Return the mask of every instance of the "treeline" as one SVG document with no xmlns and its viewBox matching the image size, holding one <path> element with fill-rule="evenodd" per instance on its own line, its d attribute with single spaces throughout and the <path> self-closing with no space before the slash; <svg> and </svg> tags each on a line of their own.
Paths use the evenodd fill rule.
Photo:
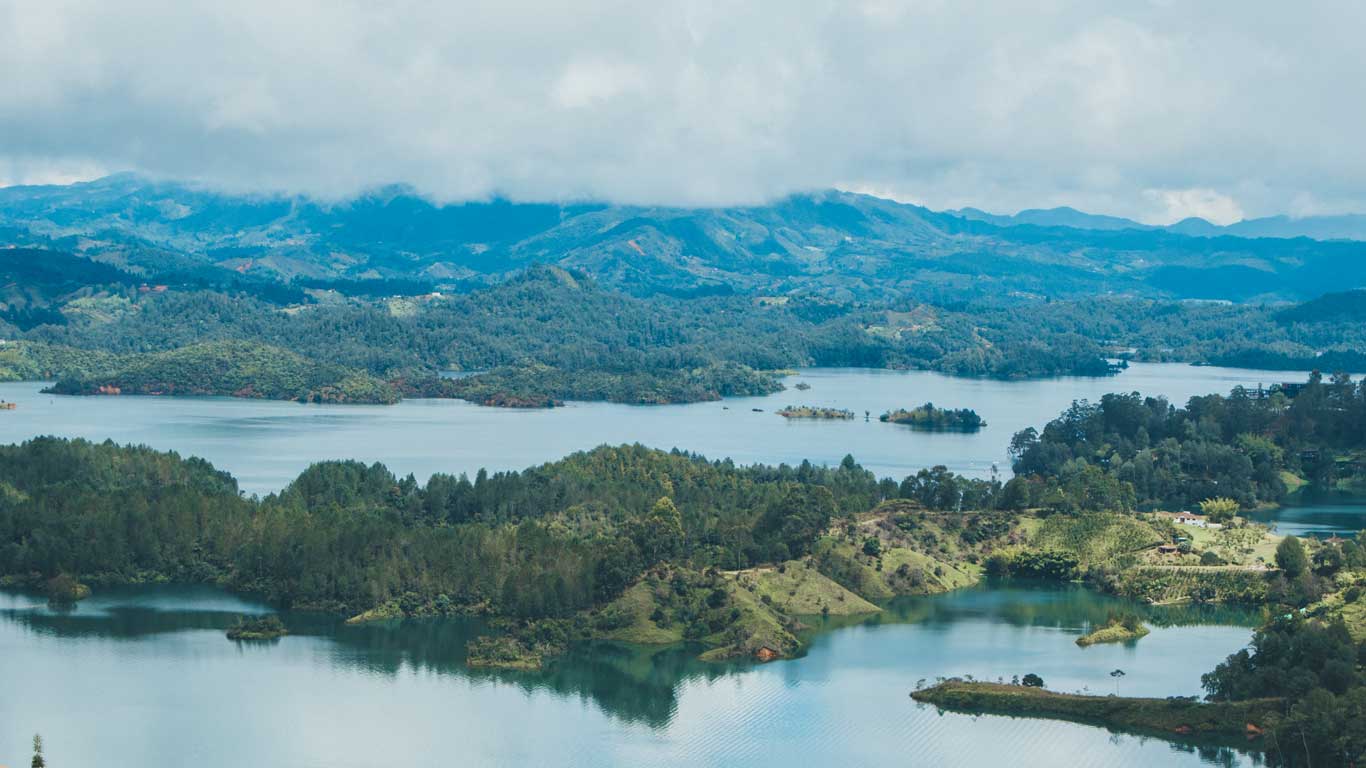
<svg viewBox="0 0 1366 768">
<path fill-rule="evenodd" d="M 696 368 L 608 371 L 589 369 L 564 369 L 541 365 L 506 367 L 459 378 L 422 377 L 399 383 L 404 396 L 423 397 L 456 397 L 487 405 L 510 407 L 552 407 L 566 400 L 603 401 L 633 404 L 666 404 L 711 401 L 727 397 L 763 395 L 782 390 L 778 375 L 733 363 L 712 363 Z"/>
<path fill-rule="evenodd" d="M 1029 484 L 1029 505 L 1076 509 L 1187 508 L 1206 498 L 1230 497 L 1246 508 L 1282 501 L 1288 492 L 1284 472 L 1323 486 L 1359 479 L 1363 471 L 1356 452 L 1366 448 L 1366 381 L 1358 383 L 1341 373 L 1326 380 L 1316 372 L 1293 397 L 1280 390 L 1257 392 L 1238 387 L 1228 395 L 1195 396 L 1183 407 L 1176 407 L 1162 398 L 1143 397 L 1136 393 L 1104 395 L 1099 403 L 1077 402 L 1041 430 L 1027 429 L 1013 436 L 1010 449 L 1018 481 Z"/>
</svg>

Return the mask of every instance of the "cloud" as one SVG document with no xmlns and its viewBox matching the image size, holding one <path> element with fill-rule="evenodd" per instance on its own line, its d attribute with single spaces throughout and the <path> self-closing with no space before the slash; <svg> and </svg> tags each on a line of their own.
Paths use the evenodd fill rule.
<svg viewBox="0 0 1366 768">
<path fill-rule="evenodd" d="M 1366 54 L 1354 36 L 1366 21 L 1366 6 L 1256 2 L 1181 3 L 1092 0 L 1005 3 L 874 0 L 858 3 L 586 0 L 576 4 L 521 1 L 385 4 L 337 0 L 186 2 L 52 0 L 0 4 L 0 180 L 64 177 L 72 168 L 134 170 L 241 190 L 288 190 L 335 198 L 378 184 L 407 181 L 434 198 L 600 199 L 636 203 L 713 204 L 757 202 L 794 191 L 839 185 L 884 190 L 937 207 L 972 205 L 998 211 L 1057 204 L 1138 217 L 1166 216 L 1172 210 L 1259 215 L 1312 205 L 1325 210 L 1365 209 L 1359 180 L 1366 176 L 1366 146 L 1358 138 L 1366 106 L 1339 86 L 1366 77 Z M 1171 208 L 1162 194 L 1207 189 L 1208 197 L 1177 196 Z"/>
<path fill-rule="evenodd" d="M 1144 219 L 1150 223 L 1159 224 L 1170 224 L 1191 217 L 1198 217 L 1219 225 L 1227 225 L 1246 218 L 1241 207 L 1233 198 L 1210 189 L 1194 188 L 1173 190 L 1146 190 L 1145 194 L 1159 207 L 1157 214 Z"/>
</svg>

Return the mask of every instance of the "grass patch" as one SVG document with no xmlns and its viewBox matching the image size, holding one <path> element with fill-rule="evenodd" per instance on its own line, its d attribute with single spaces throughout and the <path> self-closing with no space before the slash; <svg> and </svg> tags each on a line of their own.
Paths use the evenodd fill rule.
<svg viewBox="0 0 1366 768">
<path fill-rule="evenodd" d="M 1073 515 L 1055 514 L 1043 520 L 1031 540 L 1032 548 L 1067 552 L 1075 555 L 1083 563 L 1102 563 L 1150 548 L 1162 542 L 1164 538 L 1149 525 L 1129 515 L 1096 512 Z"/>
<path fill-rule="evenodd" d="M 1308 481 L 1290 471 L 1285 470 L 1281 470 L 1279 474 L 1289 493 L 1293 493 L 1299 490 L 1304 486 L 1308 484 Z"/>
<path fill-rule="evenodd" d="M 879 612 L 879 607 L 842 586 L 802 561 L 790 561 L 779 567 L 765 567 L 727 574 L 743 589 L 750 591 L 762 601 L 766 599 L 785 613 L 803 615 L 852 615 Z"/>
</svg>

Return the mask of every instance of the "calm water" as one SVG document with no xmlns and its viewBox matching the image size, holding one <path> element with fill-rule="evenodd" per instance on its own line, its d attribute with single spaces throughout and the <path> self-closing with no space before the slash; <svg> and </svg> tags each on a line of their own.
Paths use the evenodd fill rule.
<svg viewBox="0 0 1366 768">
<path fill-rule="evenodd" d="M 19 410 L 0 413 L 0 442 L 14 442 L 45 434 L 144 444 L 202 457 L 237 476 L 244 491 L 262 493 L 281 489 L 312 461 L 335 458 L 381 461 L 400 474 L 413 473 L 422 481 L 432 474 L 520 469 L 603 444 L 640 443 L 660 449 L 678 448 L 744 463 L 837 463 L 848 453 L 879 475 L 899 478 L 936 463 L 967 475 L 988 476 L 994 463 L 1008 476 L 1007 444 L 1013 433 L 1027 426 L 1041 427 L 1076 399 L 1097 399 L 1106 392 L 1137 391 L 1183 404 L 1190 396 L 1301 378 L 1299 374 L 1167 364 L 1135 364 L 1116 377 L 1010 382 L 953 378 L 934 373 L 856 369 L 810 369 L 786 380 L 789 390 L 771 396 L 675 406 L 630 406 L 601 403 L 572 403 L 565 408 L 529 411 L 487 408 L 452 400 L 411 400 L 392 406 L 327 406 L 217 398 L 99 398 L 41 395 L 39 383 L 0 384 L 0 398 L 19 403 Z M 989 424 L 976 434 L 928 433 L 877 422 L 877 415 L 892 408 L 914 406 L 930 401 L 940 406 L 974 408 Z M 861 415 L 855 422 L 788 421 L 773 412 L 790 403 L 848 408 Z M 808 392 L 791 389 L 799 381 L 812 385 Z"/>
<path fill-rule="evenodd" d="M 294 634 L 272 643 L 236 644 L 222 636 L 236 615 L 264 608 L 207 588 L 156 587 L 101 592 L 71 613 L 54 613 L 38 598 L 0 591 L 0 765 L 24 765 L 31 734 L 42 732 L 52 765 L 330 766 L 563 765 L 567 766 L 1016 765 L 1095 765 L 1118 766 L 1249 764 L 1249 757 L 1224 750 L 1201 751 L 1067 723 L 945 714 L 914 704 L 907 695 L 919 679 L 960 673 L 995 679 L 1035 671 L 1055 690 L 1114 691 L 1111 669 L 1126 670 L 1119 692 L 1136 695 L 1198 694 L 1200 674 L 1246 642 L 1257 617 L 1230 610 L 1137 608 L 1159 627 L 1135 644 L 1077 648 L 1074 639 L 1121 603 L 1083 590 L 982 589 L 900 601 L 878 618 L 819 634 L 805 658 L 759 666 L 718 666 L 695 662 L 687 651 L 598 646 L 580 649 L 542 674 L 475 672 L 463 667 L 463 643 L 481 628 L 471 621 L 411 621 L 389 626 L 347 627 L 317 616 L 286 615 Z"/>
<path fill-rule="evenodd" d="M 1351 537 L 1366 526 L 1366 504 L 1324 503 L 1302 506 L 1288 506 L 1279 509 L 1254 513 L 1251 517 L 1274 526 L 1277 533 L 1301 537 L 1310 536 L 1321 538 L 1333 536 Z"/>
</svg>

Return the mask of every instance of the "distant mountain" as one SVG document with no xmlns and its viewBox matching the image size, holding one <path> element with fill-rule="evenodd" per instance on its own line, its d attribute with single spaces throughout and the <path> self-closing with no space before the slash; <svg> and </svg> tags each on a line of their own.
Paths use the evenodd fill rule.
<svg viewBox="0 0 1366 768">
<path fill-rule="evenodd" d="M 1307 323 L 1322 322 L 1349 323 L 1366 323 L 1366 290 L 1353 290 L 1349 291 L 1329 293 L 1312 300 L 1280 311 L 1276 316 L 1279 321 L 1288 323 L 1297 322 Z"/>
<path fill-rule="evenodd" d="M 0 244 L 56 249 L 90 257 L 146 279 L 172 274 L 205 284 L 261 290 L 263 284 L 293 283 L 289 290 L 363 281 L 372 286 L 464 286 L 498 282 L 529 264 L 544 263 L 580 269 L 606 285 L 637 294 L 812 294 L 846 301 L 907 296 L 931 301 L 1016 300 L 1119 294 L 1235 300 L 1303 300 L 1327 291 L 1366 285 L 1366 243 L 1231 237 L 1221 228 L 1205 233 L 1195 221 L 1163 229 L 1067 209 L 1023 212 L 1011 218 L 975 211 L 941 212 L 864 195 L 833 191 L 795 195 L 761 206 L 698 209 L 495 201 L 437 206 L 403 187 L 390 187 L 335 204 L 293 196 L 234 195 L 120 174 L 80 185 L 0 188 Z"/>
<path fill-rule="evenodd" d="M 1013 215 L 1003 215 L 991 214 L 975 208 L 964 208 L 948 212 L 964 218 L 993 224 L 1004 227 L 1009 226 L 1028 225 L 1044 227 L 1064 227 L 1095 230 L 1119 230 L 1130 229 L 1145 230 L 1158 228 L 1124 218 L 1086 213 L 1066 206 L 1047 209 L 1027 209 Z"/>
<path fill-rule="evenodd" d="M 1167 226 L 1148 225 L 1126 218 L 1089 214 L 1067 206 L 1049 209 L 1027 209 L 1013 215 L 992 214 L 973 208 L 964 208 L 948 212 L 966 219 L 990 223 L 1002 227 L 1018 226 L 1065 227 L 1093 230 L 1164 230 L 1170 233 L 1203 237 L 1232 236 L 1242 238 L 1293 238 L 1304 237 L 1317 240 L 1351 240 L 1366 241 L 1366 213 L 1330 216 L 1291 217 L 1283 215 L 1245 220 L 1225 226 L 1217 225 L 1198 217 L 1191 217 Z"/>
</svg>

